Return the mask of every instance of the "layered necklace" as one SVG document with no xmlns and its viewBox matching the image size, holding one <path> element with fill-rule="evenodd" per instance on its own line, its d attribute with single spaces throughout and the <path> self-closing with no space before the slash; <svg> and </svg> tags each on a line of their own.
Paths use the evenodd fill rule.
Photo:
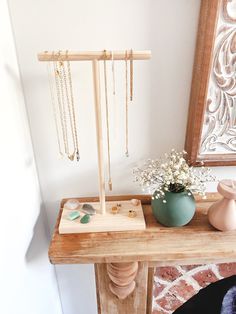
<svg viewBox="0 0 236 314">
<path fill-rule="evenodd" d="M 133 50 L 131 49 L 129 53 L 126 49 L 125 56 L 125 153 L 126 157 L 129 157 L 129 150 L 128 146 L 129 142 L 129 121 L 128 116 L 129 102 L 133 102 Z M 104 83 L 105 103 L 106 125 L 107 150 L 108 170 L 108 184 L 110 192 L 112 189 L 111 164 L 111 160 L 110 137 L 109 107 L 108 94 L 107 71 L 107 63 L 108 57 L 107 52 L 108 51 L 104 50 L 103 63 Z M 115 110 L 116 104 L 116 91 L 115 76 L 114 59 L 114 55 L 111 51 L 111 57 L 112 85 L 113 105 Z M 129 72 L 128 69 L 128 60 L 129 62 Z"/>
<path fill-rule="evenodd" d="M 71 72 L 70 63 L 68 59 L 68 51 L 66 51 L 66 55 L 65 60 L 63 59 L 60 50 L 57 54 L 57 60 L 53 62 L 53 71 L 50 62 L 48 62 L 48 75 L 53 112 L 56 128 L 57 140 L 59 152 L 60 156 L 65 156 L 72 161 L 76 159 L 78 162 L 80 158 L 78 135 L 76 119 L 75 107 L 73 91 L 72 78 Z M 57 101 L 55 101 L 54 88 L 56 91 L 56 95 Z M 54 76 L 54 82 L 52 81 Z"/>
<path fill-rule="evenodd" d="M 68 56 L 68 50 L 63 55 L 60 50 L 55 56 L 54 52 L 54 62 L 48 62 L 47 67 L 53 113 L 56 129 L 58 150 L 60 155 L 66 157 L 71 161 L 80 160 L 78 133 L 77 121 L 76 116 L 73 87 L 70 62 Z M 113 105 L 115 111 L 116 103 L 115 65 L 113 51 L 109 56 L 106 50 L 104 50 L 103 62 L 104 84 L 105 104 L 106 126 L 107 149 L 108 171 L 108 185 L 110 192 L 112 189 L 111 162 L 110 128 L 110 117 L 108 93 L 107 66 L 107 60 L 111 60 L 112 85 Z M 133 101 L 133 50 L 125 50 L 125 132 L 125 155 L 129 158 L 129 103 Z"/>
</svg>

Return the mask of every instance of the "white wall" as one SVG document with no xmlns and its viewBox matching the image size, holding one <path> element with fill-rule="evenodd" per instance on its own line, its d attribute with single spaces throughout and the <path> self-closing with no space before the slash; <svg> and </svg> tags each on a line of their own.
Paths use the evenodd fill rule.
<svg viewBox="0 0 236 314">
<path fill-rule="evenodd" d="M 1 297 L 0 312 L 6 314 L 26 314 L 30 313 L 39 314 L 45 313 L 60 314 L 61 308 L 54 268 L 48 263 L 47 250 L 49 235 L 47 221 L 42 203 L 35 164 L 21 84 L 15 50 L 7 4 L 4 0 L 0 4 L 0 113 L 0 165 L 1 181 L 0 185 L 1 203 L 0 236 L 1 249 L 0 268 L 0 293 Z"/>
<path fill-rule="evenodd" d="M 78 50 L 127 49 L 151 49 L 153 54 L 152 61 L 135 63 L 135 101 L 130 107 L 130 158 L 124 158 L 124 133 L 123 122 L 124 95 L 123 64 L 117 65 L 117 79 L 119 98 L 119 114 L 117 119 L 119 138 L 112 142 L 112 165 L 114 194 L 138 192 L 138 188 L 133 185 L 131 171 L 136 162 L 146 157 L 160 155 L 172 148 L 183 149 L 193 62 L 200 0 L 163 1 L 159 0 L 101 0 L 97 1 L 61 0 L 22 1 L 9 0 L 20 67 L 23 79 L 23 83 L 43 198 L 51 232 L 56 218 L 60 199 L 64 197 L 92 195 L 97 194 L 96 150 L 93 109 L 93 95 L 91 69 L 88 63 L 73 64 L 76 97 L 79 102 L 79 131 L 81 143 L 81 160 L 79 164 L 73 164 L 59 159 L 57 152 L 56 139 L 46 73 L 45 65 L 37 61 L 36 55 L 38 51 L 63 49 Z M 95 288 L 92 265 L 56 266 L 64 314 L 96 314 Z M 219 176 L 234 176 L 235 167 L 218 169 Z"/>
</svg>

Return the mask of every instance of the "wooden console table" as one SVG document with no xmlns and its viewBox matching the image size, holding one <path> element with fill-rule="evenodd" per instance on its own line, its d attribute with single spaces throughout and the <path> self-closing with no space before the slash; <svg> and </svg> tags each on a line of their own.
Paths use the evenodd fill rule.
<svg viewBox="0 0 236 314">
<path fill-rule="evenodd" d="M 215 193 L 209 193 L 206 200 L 202 200 L 197 197 L 197 210 L 194 218 L 187 226 L 175 228 L 166 228 L 156 222 L 151 211 L 150 196 L 142 195 L 115 196 L 106 198 L 112 200 L 139 198 L 142 202 L 147 227 L 145 231 L 113 232 L 59 235 L 58 228 L 62 209 L 59 214 L 49 249 L 49 257 L 52 264 L 71 264 L 94 263 L 95 267 L 98 308 L 98 314 L 140 314 L 151 313 L 152 301 L 153 273 L 154 267 L 160 266 L 212 263 L 219 263 L 236 261 L 236 231 L 223 233 L 209 226 L 206 214 L 211 203 L 219 199 L 219 195 Z M 79 198 L 82 202 L 97 201 L 97 198 Z M 62 206 L 66 200 L 62 200 Z"/>
</svg>

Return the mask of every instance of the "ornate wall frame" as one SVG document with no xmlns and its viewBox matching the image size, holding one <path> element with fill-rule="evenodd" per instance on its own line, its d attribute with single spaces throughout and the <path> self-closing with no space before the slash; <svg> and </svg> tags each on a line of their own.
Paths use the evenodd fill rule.
<svg viewBox="0 0 236 314">
<path fill-rule="evenodd" d="M 200 165 L 203 161 L 205 165 L 213 166 L 228 165 L 236 165 L 236 0 L 202 0 L 201 5 L 198 31 L 192 82 L 186 137 L 185 145 L 185 149 L 188 153 L 189 163 L 193 165 Z"/>
</svg>

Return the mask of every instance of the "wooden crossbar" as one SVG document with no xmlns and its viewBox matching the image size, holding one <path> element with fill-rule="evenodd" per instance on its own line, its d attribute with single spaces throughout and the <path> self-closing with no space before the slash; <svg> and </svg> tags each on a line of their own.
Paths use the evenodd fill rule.
<svg viewBox="0 0 236 314">
<path fill-rule="evenodd" d="M 120 51 L 116 51 L 106 50 L 106 54 L 104 51 L 84 51 L 78 52 L 68 51 L 68 53 L 65 51 L 45 51 L 38 54 L 38 60 L 41 61 L 55 61 L 59 60 L 78 61 L 82 61 L 105 60 L 112 60 L 112 53 L 113 55 L 113 59 L 116 60 L 125 60 L 126 58 L 126 50 Z M 149 50 L 139 51 L 135 51 L 127 50 L 127 58 L 128 60 L 132 58 L 134 60 L 147 60 L 151 58 L 151 51 Z"/>
</svg>

